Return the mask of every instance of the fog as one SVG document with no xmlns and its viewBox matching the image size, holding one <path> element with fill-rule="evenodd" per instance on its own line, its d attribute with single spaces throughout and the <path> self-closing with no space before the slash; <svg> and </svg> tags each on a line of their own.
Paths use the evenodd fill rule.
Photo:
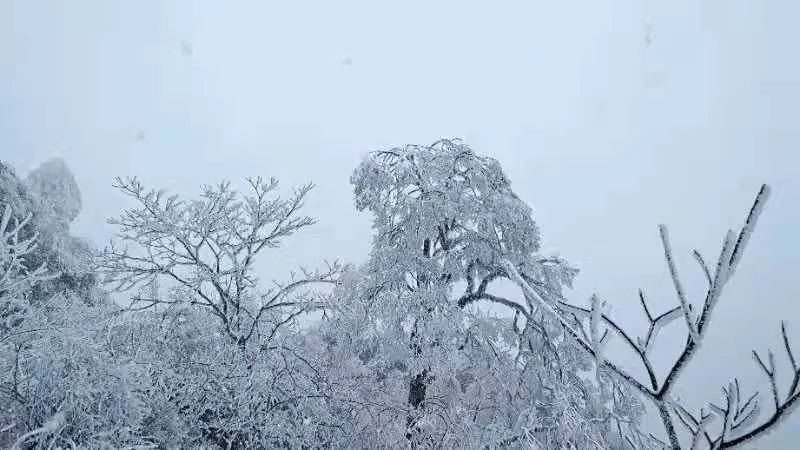
<svg viewBox="0 0 800 450">
<path fill-rule="evenodd" d="M 582 271 L 570 298 L 581 304 L 594 292 L 613 304 L 612 312 L 633 326 L 643 319 L 635 295 L 640 286 L 663 309 L 675 302 L 656 227 L 667 223 L 688 290 L 697 302 L 705 281 L 689 253 L 695 247 L 713 261 L 728 228 L 739 228 L 761 183 L 771 184 L 773 193 L 742 263 L 721 302 L 706 342 L 678 390 L 694 407 L 722 399 L 720 389 L 732 376 L 741 376 L 747 391 L 756 386 L 769 393 L 749 354 L 751 349 L 781 348 L 779 320 L 789 320 L 791 336 L 800 341 L 800 238 L 800 152 L 800 66 L 795 45 L 800 41 L 800 3 L 772 0 L 502 2 L 410 1 L 388 5 L 377 2 L 188 2 L 136 1 L 34 2 L 7 0 L 0 2 L 0 158 L 24 174 L 53 155 L 66 159 L 82 191 L 84 207 L 72 231 L 102 246 L 114 230 L 104 222 L 126 204 L 110 186 L 115 176 L 137 175 L 149 185 L 192 196 L 205 184 L 259 175 L 279 177 L 284 188 L 312 180 L 317 185 L 306 210 L 320 220 L 303 238 L 290 239 L 263 270 L 278 277 L 297 263 L 314 264 L 324 258 L 364 262 L 371 243 L 369 217 L 356 212 L 348 177 L 366 152 L 404 144 L 429 144 L 442 137 L 461 138 L 478 152 L 500 160 L 517 193 L 533 207 L 548 250 L 562 254 Z M 757 447 L 789 449 L 800 439 L 800 418 L 796 415 Z"/>
</svg>

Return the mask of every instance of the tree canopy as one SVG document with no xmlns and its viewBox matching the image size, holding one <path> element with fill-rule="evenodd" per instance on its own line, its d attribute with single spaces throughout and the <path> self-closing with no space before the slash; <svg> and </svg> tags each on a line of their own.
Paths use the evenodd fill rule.
<svg viewBox="0 0 800 450">
<path fill-rule="evenodd" d="M 561 257 L 541 252 L 543 238 L 529 205 L 516 195 L 498 160 L 480 155 L 459 140 L 440 140 L 431 145 L 412 145 L 370 152 L 351 175 L 356 209 L 371 213 L 373 232 L 369 257 L 359 264 L 321 261 L 317 268 L 298 268 L 285 280 L 256 270 L 258 260 L 317 222 L 301 210 L 314 185 L 302 185 L 284 196 L 275 178 L 251 178 L 239 192 L 228 181 L 203 186 L 197 199 L 186 199 L 146 186 L 138 178 L 116 179 L 113 186 L 134 204 L 109 221 L 118 233 L 102 251 L 71 234 L 70 226 L 82 209 L 77 183 L 63 160 L 47 161 L 21 181 L 12 168 L 0 162 L 0 412 L 0 446 L 12 448 L 532 448 L 575 449 L 726 448 L 753 441 L 774 429 L 800 405 L 800 370 L 784 322 L 780 328 L 790 369 L 788 389 L 774 353 L 753 353 L 754 361 L 765 376 L 771 395 L 746 394 L 735 377 L 723 390 L 723 403 L 708 399 L 697 413 L 671 395 L 686 366 L 699 354 L 713 314 L 739 264 L 770 193 L 764 185 L 738 232 L 729 231 L 714 264 L 696 251 L 692 253 L 708 286 L 704 297 L 697 303 L 684 290 L 666 225 L 658 228 L 677 305 L 657 312 L 640 290 L 639 299 L 648 326 L 643 336 L 623 329 L 597 295 L 585 305 L 570 301 L 570 289 L 579 272 Z M 664 327 L 684 327 L 683 349 L 663 374 L 652 360 L 652 349 Z M 628 346 L 646 376 L 638 378 L 606 354 L 607 345 Z M 664 430 L 645 430 L 642 421 L 648 404 L 660 415 Z"/>
</svg>

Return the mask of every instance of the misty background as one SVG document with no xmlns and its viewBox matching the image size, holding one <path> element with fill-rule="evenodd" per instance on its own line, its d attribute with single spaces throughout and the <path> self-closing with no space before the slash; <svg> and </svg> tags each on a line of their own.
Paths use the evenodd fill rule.
<svg viewBox="0 0 800 450">
<path fill-rule="evenodd" d="M 668 224 L 684 282 L 697 303 L 705 281 L 689 253 L 694 248 L 715 260 L 727 228 L 739 228 L 761 183 L 769 183 L 774 191 L 743 259 L 714 316 L 706 342 L 677 390 L 695 408 L 722 398 L 720 388 L 734 375 L 744 381 L 744 390 L 768 389 L 749 352 L 773 347 L 783 365 L 779 320 L 788 320 L 795 342 L 800 341 L 800 152 L 800 61 L 798 57 L 800 3 L 787 0 L 634 0 L 477 2 L 461 1 L 352 2 L 46 1 L 0 0 L 0 156 L 23 176 L 51 156 L 66 159 L 82 191 L 83 209 L 72 230 L 101 247 L 114 232 L 105 219 L 120 213 L 127 201 L 110 186 L 114 176 L 138 175 L 146 185 L 189 196 L 198 194 L 200 186 L 228 179 L 239 185 L 246 176 L 277 176 L 284 190 L 308 181 L 317 183 L 305 210 L 320 222 L 265 257 L 264 278 L 281 277 L 298 264 L 316 265 L 325 258 L 357 263 L 365 261 L 371 240 L 370 217 L 355 211 L 348 177 L 366 152 L 407 144 L 429 144 L 442 137 L 461 138 L 477 152 L 500 160 L 517 194 L 532 206 L 548 251 L 558 252 L 581 270 L 570 299 L 581 304 L 594 292 L 612 304 L 612 312 L 633 328 L 644 326 L 635 291 L 641 286 L 655 305 L 672 306 L 676 301 L 658 237 L 657 223 Z M 796 414 L 772 435 L 757 442 L 758 448 L 791 448 L 800 438 L 800 417 Z M 665 365 L 675 357 L 668 342 L 663 349 Z M 662 433 L 659 420 L 647 428 Z"/>
</svg>

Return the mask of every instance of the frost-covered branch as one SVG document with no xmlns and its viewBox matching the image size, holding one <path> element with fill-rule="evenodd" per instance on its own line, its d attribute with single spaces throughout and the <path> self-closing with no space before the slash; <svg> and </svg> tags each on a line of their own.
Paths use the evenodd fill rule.
<svg viewBox="0 0 800 450">
<path fill-rule="evenodd" d="M 555 304 L 552 304 L 527 282 L 511 262 L 507 261 L 504 265 L 511 280 L 517 284 L 524 292 L 526 296 L 535 300 L 539 307 L 551 317 L 557 320 L 568 334 L 587 352 L 596 359 L 596 352 L 591 342 L 582 336 L 573 326 L 564 314 L 556 310 Z M 609 370 L 618 376 L 622 378 L 637 390 L 646 395 L 652 395 L 651 391 L 624 370 L 613 363 L 604 359 L 600 365 L 601 368 Z"/>
<path fill-rule="evenodd" d="M 19 450 L 22 448 L 26 441 L 38 435 L 52 434 L 55 433 L 64 426 L 65 418 L 63 414 L 59 412 L 52 416 L 43 426 L 25 433 L 16 440 L 11 447 L 12 450 Z"/>
<path fill-rule="evenodd" d="M 249 192 L 243 194 L 233 190 L 227 181 L 214 187 L 204 186 L 200 200 L 183 201 L 176 196 L 168 196 L 162 191 L 148 190 L 136 179 L 116 179 L 115 187 L 136 201 L 139 206 L 124 211 L 120 217 L 108 221 L 119 228 L 117 237 L 126 247 L 121 247 L 113 240 L 97 263 L 106 283 L 119 290 L 126 290 L 153 282 L 161 277 L 184 291 L 179 297 L 135 296 L 136 303 L 144 303 L 144 308 L 161 304 L 188 303 L 206 308 L 219 319 L 226 334 L 242 345 L 257 333 L 259 324 L 266 313 L 293 316 L 299 311 L 306 311 L 313 301 L 300 299 L 298 290 L 318 283 L 333 283 L 341 269 L 337 263 L 329 264 L 326 270 L 312 272 L 302 269 L 303 277 L 293 277 L 289 283 L 261 293 L 253 265 L 257 256 L 265 249 L 278 247 L 281 241 L 315 222 L 311 217 L 298 215 L 313 185 L 309 184 L 296 189 L 291 197 L 284 199 L 274 194 L 279 183 L 274 179 L 266 180 L 259 178 L 248 179 Z"/>
<path fill-rule="evenodd" d="M 671 245 L 669 240 L 667 227 L 664 225 L 660 225 L 659 230 L 664 251 L 665 257 L 680 305 L 680 307 L 686 321 L 687 328 L 691 339 L 699 343 L 700 339 L 696 324 L 695 318 L 685 294 L 680 280 L 675 262 L 672 253 Z"/>
<path fill-rule="evenodd" d="M 27 238 L 21 238 L 21 232 L 25 226 L 31 219 L 30 215 L 21 221 L 14 219 L 12 208 L 6 204 L 3 210 L 3 214 L 0 220 L 0 301 L 16 298 L 36 283 L 52 278 L 48 273 L 44 263 L 35 268 L 27 267 L 25 258 L 37 248 L 37 234 Z"/>
<path fill-rule="evenodd" d="M 755 394 L 744 402 L 740 402 L 738 380 L 724 390 L 728 406 L 724 408 L 712 406 L 714 414 L 701 411 L 699 418 L 692 416 L 687 410 L 670 399 L 670 393 L 683 370 L 696 353 L 708 328 L 711 315 L 728 281 L 737 268 L 769 194 L 769 187 L 764 185 L 760 190 L 739 233 L 727 232 L 714 271 L 710 269 L 701 254 L 695 250 L 692 254 L 708 282 L 708 289 L 698 318 L 683 288 L 674 259 L 666 227 L 659 227 L 665 257 L 677 296 L 679 305 L 658 315 L 654 315 L 648 306 L 643 292 L 639 290 L 639 300 L 648 322 L 648 331 L 644 337 L 636 337 L 620 327 L 611 317 L 598 311 L 599 300 L 594 296 L 591 309 L 568 304 L 560 295 L 556 295 L 514 274 L 514 265 L 507 262 L 506 266 L 513 279 L 534 298 L 538 299 L 541 307 L 558 318 L 565 329 L 588 352 L 597 359 L 598 367 L 605 367 L 645 395 L 658 406 L 672 447 L 680 449 L 680 441 L 668 406 L 692 436 L 692 449 L 702 442 L 713 443 L 714 448 L 723 448 L 747 441 L 773 427 L 795 409 L 799 395 L 800 373 L 782 324 L 784 344 L 793 368 L 793 380 L 787 395 L 779 398 L 772 353 L 766 363 L 754 352 L 757 362 L 770 381 L 776 411 L 761 425 L 752 427 L 758 416 L 757 400 Z M 598 324 L 602 321 L 633 350 L 649 375 L 651 388 L 647 388 L 625 371 L 598 358 Z M 684 318 L 689 333 L 682 352 L 659 383 L 649 353 L 662 328 L 680 317 Z M 718 438 L 712 439 L 706 427 L 715 416 L 723 419 L 723 430 Z M 591 332 L 588 336 L 583 330 L 583 321 L 589 322 Z"/>
<path fill-rule="evenodd" d="M 754 360 L 769 381 L 773 406 L 771 414 L 757 426 L 753 426 L 760 417 L 761 409 L 758 400 L 758 391 L 742 403 L 741 399 L 738 380 L 734 380 L 728 388 L 723 390 L 727 403 L 725 408 L 713 406 L 714 411 L 723 418 L 725 426 L 719 436 L 714 442 L 714 448 L 726 448 L 733 447 L 752 440 L 774 428 L 795 411 L 800 403 L 800 366 L 795 359 L 792 347 L 787 334 L 785 322 L 781 321 L 781 328 L 782 339 L 791 368 L 791 379 L 787 392 L 782 396 L 779 389 L 774 355 L 772 351 L 768 351 L 767 363 L 763 360 L 760 354 L 754 350 L 752 353 Z"/>
</svg>

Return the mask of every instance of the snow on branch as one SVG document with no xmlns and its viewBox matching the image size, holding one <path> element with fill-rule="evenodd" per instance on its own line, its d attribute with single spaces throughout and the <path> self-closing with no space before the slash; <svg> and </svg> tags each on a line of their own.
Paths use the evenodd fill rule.
<svg viewBox="0 0 800 450">
<path fill-rule="evenodd" d="M 14 219 L 11 206 L 6 205 L 3 210 L 3 214 L 0 220 L 0 300 L 17 298 L 23 292 L 35 284 L 53 277 L 54 275 L 48 274 L 44 262 L 38 267 L 32 269 L 26 265 L 26 256 L 30 254 L 36 249 L 38 237 L 36 234 L 27 238 L 23 238 L 19 235 L 31 218 L 30 214 L 23 220 Z"/>
<path fill-rule="evenodd" d="M 725 448 L 748 441 L 777 426 L 781 420 L 794 411 L 800 399 L 800 370 L 787 337 L 785 324 L 781 324 L 784 343 L 793 371 L 789 392 L 782 397 L 778 391 L 773 353 L 769 353 L 766 361 L 754 351 L 754 359 L 770 381 L 775 412 L 760 425 L 754 426 L 760 415 L 757 393 L 743 400 L 740 395 L 739 382 L 735 380 L 723 390 L 726 402 L 724 407 L 709 404 L 710 411 L 702 410 L 697 418 L 670 397 L 673 387 L 687 365 L 697 352 L 707 329 L 713 311 L 724 289 L 742 258 L 770 192 L 768 185 L 762 185 L 741 229 L 736 233 L 729 231 L 724 238 L 716 266 L 712 270 L 698 251 L 692 253 L 709 285 L 698 318 L 687 296 L 679 277 L 670 242 L 667 228 L 661 224 L 659 231 L 665 256 L 679 305 L 655 316 L 647 304 L 643 291 L 639 291 L 640 304 L 648 321 L 648 330 L 645 336 L 634 336 L 618 325 L 616 321 L 601 311 L 599 299 L 593 295 L 591 307 L 587 308 L 568 304 L 561 296 L 535 287 L 524 281 L 511 263 L 504 266 L 510 275 L 532 298 L 537 299 L 542 309 L 558 317 L 565 330 L 576 339 L 583 349 L 596 358 L 598 365 L 607 368 L 658 405 L 672 448 L 681 448 L 680 440 L 673 419 L 673 414 L 692 436 L 691 448 L 696 448 L 703 441 L 713 448 Z M 598 326 L 602 322 L 635 352 L 649 377 L 649 388 L 618 367 L 601 359 L 602 345 L 598 345 Z M 657 377 L 650 356 L 650 351 L 661 330 L 682 316 L 687 329 L 687 337 L 682 351 L 663 378 Z M 707 427 L 716 418 L 722 419 L 723 424 L 719 436 L 712 438 Z M 583 331 L 584 321 L 589 321 L 589 336 Z"/>
<path fill-rule="evenodd" d="M 659 229 L 665 256 L 680 305 L 682 311 L 686 322 L 687 328 L 692 339 L 699 343 L 700 341 L 700 336 L 697 329 L 694 316 L 687 299 L 679 277 L 672 253 L 671 245 L 669 240 L 667 227 L 660 224 Z"/>
<path fill-rule="evenodd" d="M 259 332 L 259 324 L 267 313 L 282 316 L 278 323 L 321 305 L 306 289 L 316 284 L 334 284 L 341 269 L 338 263 L 329 263 L 326 269 L 313 271 L 302 269 L 302 277 L 293 276 L 289 283 L 276 283 L 272 289 L 262 292 L 253 265 L 257 256 L 265 249 L 278 247 L 282 240 L 315 223 L 313 218 L 298 214 L 313 184 L 298 187 L 289 198 L 282 198 L 275 193 L 278 186 L 277 179 L 247 178 L 249 190 L 245 194 L 233 190 L 228 182 L 223 182 L 214 187 L 204 186 L 200 199 L 187 201 L 167 195 L 163 191 L 147 190 L 136 178 L 116 179 L 115 187 L 137 202 L 137 207 L 125 210 L 119 217 L 108 221 L 118 227 L 117 240 L 122 242 L 123 247 L 112 241 L 99 260 L 98 267 L 106 283 L 121 291 L 152 283 L 157 278 L 164 278 L 183 291 L 179 296 L 152 298 L 134 297 L 135 303 L 144 303 L 146 308 L 162 304 L 186 303 L 205 308 L 220 320 L 227 335 L 242 345 Z"/>
<path fill-rule="evenodd" d="M 594 295 L 591 298 L 590 331 L 591 344 L 593 349 L 596 362 L 596 375 L 599 383 L 600 377 L 600 368 L 604 361 L 604 348 L 608 341 L 603 339 L 606 335 L 601 336 L 600 329 L 602 322 L 602 318 L 603 310 L 606 306 L 605 302 L 601 302 L 598 296 Z"/>
</svg>

